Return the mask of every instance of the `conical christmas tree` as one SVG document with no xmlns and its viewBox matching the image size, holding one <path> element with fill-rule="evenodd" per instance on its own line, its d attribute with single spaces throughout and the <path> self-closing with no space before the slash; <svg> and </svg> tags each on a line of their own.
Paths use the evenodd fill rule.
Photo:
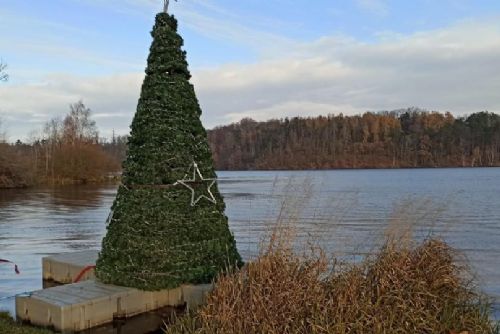
<svg viewBox="0 0 500 334">
<path fill-rule="evenodd" d="M 200 120 L 201 111 L 190 78 L 185 52 L 181 50 L 184 40 L 177 34 L 177 20 L 166 13 L 159 13 L 156 18 L 147 69 L 136 113 L 131 128 L 127 157 L 123 167 L 123 178 L 108 221 L 107 231 L 97 263 L 96 273 L 98 278 L 102 282 L 148 290 L 157 290 L 176 287 L 185 283 L 209 283 L 220 272 L 227 268 L 241 265 L 241 259 L 238 253 L 233 235 L 229 231 L 227 218 L 224 214 L 225 205 L 217 187 L 213 161 L 205 130 Z"/>
</svg>

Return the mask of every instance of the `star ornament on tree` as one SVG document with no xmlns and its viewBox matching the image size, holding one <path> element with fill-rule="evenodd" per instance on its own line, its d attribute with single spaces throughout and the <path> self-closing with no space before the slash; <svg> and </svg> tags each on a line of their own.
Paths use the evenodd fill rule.
<svg viewBox="0 0 500 334">
<path fill-rule="evenodd" d="M 174 185 L 180 184 L 187 188 L 191 191 L 191 206 L 196 206 L 200 200 L 204 198 L 214 204 L 218 203 L 217 202 L 212 192 L 211 193 L 211 188 L 215 183 L 217 179 L 208 179 L 204 178 L 199 169 L 198 165 L 194 162 L 192 166 L 193 170 L 192 178 L 188 179 L 188 174 L 186 174 L 182 180 L 178 180 Z M 204 192 L 197 197 L 195 188 L 199 185 L 204 188 Z"/>
</svg>

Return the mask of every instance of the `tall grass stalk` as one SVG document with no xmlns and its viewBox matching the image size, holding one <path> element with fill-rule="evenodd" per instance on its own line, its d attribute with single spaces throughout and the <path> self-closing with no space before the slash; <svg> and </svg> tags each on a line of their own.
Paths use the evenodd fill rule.
<svg viewBox="0 0 500 334">
<path fill-rule="evenodd" d="M 469 270 L 457 252 L 440 239 L 430 238 L 418 243 L 411 240 L 411 226 L 402 224 L 403 230 L 387 232 L 385 243 L 371 255 L 356 263 L 346 263 L 326 255 L 322 248 L 311 242 L 307 244 L 306 251 L 297 251 L 296 240 L 297 232 L 290 219 L 284 219 L 289 209 L 295 217 L 301 217 L 297 210 L 300 203 L 288 206 L 284 203 L 277 223 L 261 247 L 257 258 L 240 269 L 219 277 L 214 291 L 199 310 L 180 319 L 172 326 L 166 330 L 167 334 L 338 334 L 428 333 L 437 334 L 498 334 L 500 330 L 491 323 L 489 300 L 477 290 Z"/>
</svg>

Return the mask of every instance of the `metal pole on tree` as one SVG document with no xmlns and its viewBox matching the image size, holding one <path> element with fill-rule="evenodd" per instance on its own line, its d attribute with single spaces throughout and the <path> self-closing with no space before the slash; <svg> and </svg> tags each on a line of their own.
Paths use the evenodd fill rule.
<svg viewBox="0 0 500 334">
<path fill-rule="evenodd" d="M 169 2 L 171 1 L 167 0 L 164 0 L 164 13 L 167 13 L 168 12 Z M 178 1 L 176 0 L 175 0 L 176 2 Z"/>
</svg>

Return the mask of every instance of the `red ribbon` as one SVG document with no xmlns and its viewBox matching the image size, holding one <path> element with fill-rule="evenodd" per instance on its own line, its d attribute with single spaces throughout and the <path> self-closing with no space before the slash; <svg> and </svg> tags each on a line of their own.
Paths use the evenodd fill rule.
<svg viewBox="0 0 500 334">
<path fill-rule="evenodd" d="M 85 274 L 86 273 L 91 270 L 93 270 L 97 267 L 94 265 L 89 265 L 91 266 L 86 266 L 77 276 L 73 282 L 73 283 L 77 283 L 82 279 Z"/>
<path fill-rule="evenodd" d="M 14 267 L 15 273 L 19 275 L 20 273 L 19 269 L 18 268 L 17 264 L 16 264 L 13 262 L 8 260 L 2 259 L 0 259 L 0 263 L 9 263 L 14 265 Z"/>
</svg>

